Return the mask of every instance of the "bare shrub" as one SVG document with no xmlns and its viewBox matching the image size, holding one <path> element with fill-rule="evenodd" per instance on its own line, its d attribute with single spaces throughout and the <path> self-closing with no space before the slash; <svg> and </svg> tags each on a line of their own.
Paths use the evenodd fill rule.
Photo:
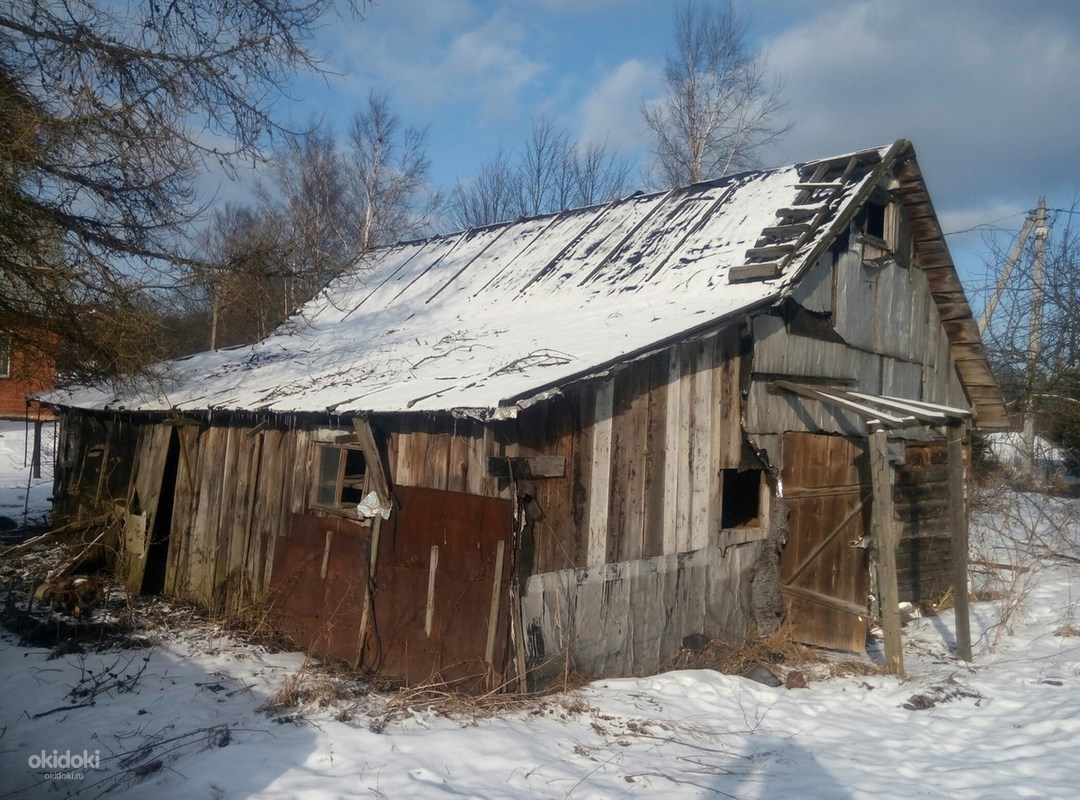
<svg viewBox="0 0 1080 800">
<path fill-rule="evenodd" d="M 1080 508 L 1074 502 L 1044 494 L 1014 491 L 1002 481 L 994 481 L 978 487 L 974 501 L 970 540 L 970 577 L 973 599 L 992 599 L 1001 603 L 998 618 L 981 637 L 988 648 L 993 649 L 999 642 L 1002 635 L 1013 632 L 1015 624 L 1023 619 L 1027 602 L 1043 571 L 1057 561 L 1080 561 Z M 1064 623 L 1069 625 L 1075 613 L 1075 602 L 1069 602 Z"/>
</svg>

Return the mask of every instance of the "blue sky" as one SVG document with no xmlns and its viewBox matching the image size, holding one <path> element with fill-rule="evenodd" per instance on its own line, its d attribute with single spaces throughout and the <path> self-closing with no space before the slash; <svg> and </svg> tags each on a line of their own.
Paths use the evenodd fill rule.
<svg viewBox="0 0 1080 800">
<path fill-rule="evenodd" d="M 901 136 L 913 141 L 946 232 L 990 224 L 1015 231 L 1042 194 L 1052 207 L 1067 207 L 1080 192 L 1080 1 L 1056 0 L 1027 3 L 1004 0 L 775 0 L 767 2 L 736 1 L 753 45 L 761 51 L 774 75 L 783 81 L 784 119 L 793 129 L 766 155 L 763 166 L 774 166 L 888 143 Z M 395 111 L 408 123 L 427 127 L 433 183 L 445 187 L 470 176 L 495 149 L 519 145 L 537 114 L 548 113 L 581 138 L 603 140 L 630 157 L 643 157 L 649 146 L 639 111 L 642 102 L 658 96 L 677 2 L 653 0 L 378 0 L 360 20 L 334 19 L 321 30 L 316 46 L 332 76 L 296 80 L 279 112 L 298 123 L 324 115 L 340 135 L 372 90 L 387 94 Z M 982 274 L 982 233 L 949 237 L 962 276 L 974 284 Z"/>
</svg>

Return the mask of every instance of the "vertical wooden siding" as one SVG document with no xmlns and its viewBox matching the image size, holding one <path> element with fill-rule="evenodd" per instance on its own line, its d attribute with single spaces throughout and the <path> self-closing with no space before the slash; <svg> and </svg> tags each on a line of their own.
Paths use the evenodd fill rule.
<svg viewBox="0 0 1080 800">
<path fill-rule="evenodd" d="M 529 408 L 497 436 L 506 442 L 502 453 L 509 456 L 540 454 L 564 456 L 567 471 L 562 478 L 536 480 L 532 485 L 540 517 L 534 528 L 532 573 L 626 561 L 700 549 L 720 527 L 721 469 L 739 466 L 742 438 L 739 382 L 740 332 L 734 327 L 718 335 L 680 345 L 622 368 L 612 376 L 569 389 L 563 397 Z"/>
<path fill-rule="evenodd" d="M 814 271 L 831 270 L 834 293 L 830 320 L 817 320 L 821 328 L 831 327 L 831 334 L 812 335 L 779 315 L 760 315 L 753 319 L 754 342 L 753 373 L 747 408 L 748 431 L 753 434 L 782 433 L 786 431 L 817 431 L 858 435 L 865 432 L 864 422 L 853 414 L 785 394 L 769 394 L 768 385 L 774 376 L 805 377 L 818 381 L 832 382 L 872 394 L 884 394 L 961 407 L 969 406 L 955 368 L 948 338 L 932 299 L 925 274 L 919 268 L 909 268 L 891 261 L 881 265 L 864 263 L 860 252 L 848 251 L 831 264 L 827 260 L 815 266 Z"/>
<path fill-rule="evenodd" d="M 270 572 L 276 538 L 286 532 L 290 513 L 302 511 L 308 482 L 310 432 L 296 429 L 256 431 L 238 426 L 216 426 L 201 428 L 186 426 L 179 429 L 181 454 L 176 482 L 165 585 L 166 593 L 192 599 L 211 607 L 235 611 L 263 598 Z"/>
</svg>

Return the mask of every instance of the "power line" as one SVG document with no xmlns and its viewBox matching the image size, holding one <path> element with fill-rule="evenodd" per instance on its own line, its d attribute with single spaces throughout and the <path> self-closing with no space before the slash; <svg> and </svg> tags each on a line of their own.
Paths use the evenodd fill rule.
<svg viewBox="0 0 1080 800">
<path fill-rule="evenodd" d="M 977 230 L 993 228 L 997 223 L 1023 215 L 1030 215 L 1034 213 L 1034 210 L 1027 210 L 1014 213 L 995 220 L 983 223 L 964 229 L 943 233 L 943 236 L 949 236 L 972 232 Z"/>
</svg>

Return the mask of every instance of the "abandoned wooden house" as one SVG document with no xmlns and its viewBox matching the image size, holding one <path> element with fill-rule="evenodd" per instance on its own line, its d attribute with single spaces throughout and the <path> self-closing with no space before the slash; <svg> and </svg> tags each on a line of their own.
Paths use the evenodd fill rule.
<svg viewBox="0 0 1080 800">
<path fill-rule="evenodd" d="M 944 593 L 964 567 L 963 439 L 972 424 L 999 428 L 1006 413 L 910 143 L 884 147 L 389 247 L 369 254 L 262 342 L 167 362 L 158 384 L 120 393 L 83 387 L 48 395 L 63 417 L 54 501 L 60 518 L 86 517 L 116 505 L 125 519 L 119 568 L 132 591 L 163 592 L 229 611 L 266 606 L 283 629 L 308 648 L 408 682 L 441 678 L 491 686 L 540 683 L 568 668 L 596 676 L 657 671 L 687 644 L 769 631 L 787 616 L 798 639 L 863 653 L 871 616 L 892 617 L 897 601 L 928 602 Z"/>
</svg>

